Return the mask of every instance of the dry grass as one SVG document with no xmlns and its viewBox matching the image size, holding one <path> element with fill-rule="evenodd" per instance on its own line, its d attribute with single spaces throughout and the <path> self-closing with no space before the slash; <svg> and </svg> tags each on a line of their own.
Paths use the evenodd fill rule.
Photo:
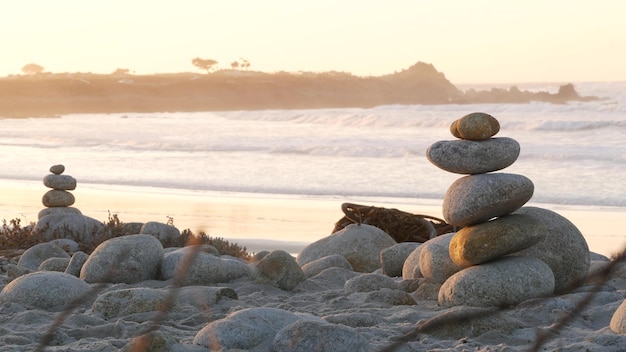
<svg viewBox="0 0 626 352">
<path fill-rule="evenodd" d="M 19 218 L 8 220 L 2 220 L 2 225 L 0 229 L 0 255 L 11 250 L 22 250 L 27 249 L 39 243 L 48 242 L 43 237 L 43 231 L 33 231 L 34 223 L 23 226 Z M 204 232 L 194 233 L 190 229 L 186 229 L 181 232 L 181 236 L 175 240 L 162 243 L 164 247 L 182 247 L 190 243 L 205 244 L 215 247 L 220 253 L 248 260 L 252 255 L 247 252 L 247 248 L 236 243 L 232 243 L 220 237 L 214 237 L 210 236 Z M 103 222 L 104 227 L 104 231 L 99 231 L 94 229 L 92 235 L 93 241 L 89 243 L 79 243 L 80 250 L 90 255 L 96 247 L 103 242 L 112 238 L 131 234 L 125 224 L 119 218 L 117 214 L 109 214 L 107 221 Z M 57 230 L 52 237 L 56 238 L 62 238 L 61 231 Z M 168 224 L 173 225 L 173 219 L 169 217 Z M 67 233 L 70 229 L 60 229 Z"/>
</svg>

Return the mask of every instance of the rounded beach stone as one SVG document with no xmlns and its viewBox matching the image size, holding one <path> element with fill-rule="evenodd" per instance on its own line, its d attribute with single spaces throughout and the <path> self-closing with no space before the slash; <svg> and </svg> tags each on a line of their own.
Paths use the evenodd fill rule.
<svg viewBox="0 0 626 352">
<path fill-rule="evenodd" d="M 469 140 L 485 140 L 490 138 L 498 133 L 500 128 L 499 122 L 492 116 L 488 114 L 480 112 L 476 112 L 467 115 L 453 122 L 450 127 L 451 134 L 458 138 Z"/>
<path fill-rule="evenodd" d="M 250 350 L 256 347 L 267 346 L 263 349 L 258 348 L 254 350 L 270 350 L 269 345 L 278 331 L 284 327 L 300 319 L 301 316 L 285 310 L 274 308 L 264 307 L 243 309 L 230 314 L 224 318 L 210 322 L 196 334 L 193 343 L 205 347 L 218 348 L 228 350 L 234 349 L 245 350 Z"/>
<path fill-rule="evenodd" d="M 91 244 L 94 240 L 98 238 L 103 234 L 105 227 L 103 223 L 95 219 L 83 215 L 70 213 L 53 213 L 40 218 L 31 232 L 31 235 L 36 235 L 48 240 L 52 240 L 58 238 L 67 238 L 83 244 Z"/>
<path fill-rule="evenodd" d="M 368 273 L 353 277 L 347 281 L 344 286 L 344 291 L 349 294 L 353 293 L 364 292 L 376 291 L 384 288 L 396 290 L 400 286 L 390 277 L 385 275 L 372 273 Z"/>
<path fill-rule="evenodd" d="M 546 229 L 546 237 L 535 245 L 514 254 L 517 255 L 531 256 L 542 260 L 552 269 L 555 279 L 555 293 L 560 294 L 568 292 L 572 289 L 571 285 L 586 276 L 590 266 L 589 249 L 586 240 L 576 226 L 564 217 L 557 213 L 546 209 L 535 207 L 523 207 L 514 213 L 532 217 L 543 224 Z"/>
<path fill-rule="evenodd" d="M 534 245 L 546 237 L 546 229 L 541 222 L 532 217 L 519 214 L 512 214 L 487 222 L 463 228 L 454 235 L 449 245 L 450 257 L 457 266 L 463 268 L 482 263 L 516 252 Z"/>
<path fill-rule="evenodd" d="M 61 164 L 57 164 L 50 167 L 49 171 L 52 173 L 56 175 L 58 175 L 62 174 L 65 170 L 65 169 L 64 165 Z"/>
<path fill-rule="evenodd" d="M 65 270 L 65 273 L 78 277 L 80 276 L 80 272 L 84 264 L 87 260 L 89 256 L 85 252 L 77 251 L 72 256 Z"/>
<path fill-rule="evenodd" d="M 74 204 L 75 200 L 74 196 L 69 192 L 62 190 L 50 190 L 43 195 L 42 201 L 43 205 L 47 207 L 68 207 Z"/>
<path fill-rule="evenodd" d="M 253 270 L 245 263 L 239 260 L 222 257 L 218 257 L 200 250 L 195 255 L 192 261 L 187 268 L 183 285 L 203 285 L 224 282 L 229 282 L 242 277 L 253 275 Z M 161 279 L 166 280 L 172 279 L 177 273 L 178 267 L 187 259 L 192 248 L 190 245 L 165 254 L 161 266 L 160 275 Z M 145 237 L 151 235 L 141 235 Z"/>
<path fill-rule="evenodd" d="M 423 249 L 424 245 L 419 245 L 410 253 L 404 262 L 402 269 L 402 277 L 404 280 L 422 278 L 423 276 L 421 272 L 419 263 L 421 254 L 421 250 Z"/>
<path fill-rule="evenodd" d="M 258 277 L 260 282 L 274 286 L 287 291 L 293 290 L 299 283 L 305 280 L 305 274 L 292 256 L 287 252 L 280 250 L 273 251 L 258 262 L 255 267 Z"/>
<path fill-rule="evenodd" d="M 296 352 L 323 351 L 346 351 L 363 352 L 370 351 L 370 347 L 368 341 L 355 329 L 347 326 L 329 323 L 325 321 L 299 320 L 278 331 L 273 340 L 271 351 Z"/>
<path fill-rule="evenodd" d="M 420 330 L 429 335 L 435 336 L 440 339 L 451 340 L 458 340 L 477 337 L 488 332 L 509 335 L 514 331 L 525 326 L 518 320 L 505 314 L 497 314 L 494 308 L 462 306 L 457 306 L 448 309 L 427 320 L 420 326 Z M 469 324 L 467 318 L 470 317 Z"/>
<path fill-rule="evenodd" d="M 80 278 L 89 283 L 134 283 L 146 280 L 156 279 L 163 257 L 163 248 L 160 242 L 154 237 L 150 235 L 130 235 L 110 239 L 100 244 L 89 257 L 81 269 Z"/>
<path fill-rule="evenodd" d="M 162 242 L 166 244 L 171 243 L 176 243 L 180 236 L 180 231 L 176 227 L 164 223 L 154 222 L 145 222 L 138 233 L 143 234 L 148 234 L 154 236 Z"/>
<path fill-rule="evenodd" d="M 84 295 L 90 290 L 91 286 L 83 281 L 71 275 L 53 271 L 42 271 L 28 274 L 20 277 L 7 284 L 0 293 L 0 303 L 12 302 L 20 304 L 24 306 L 49 310 L 57 310 L 62 309 L 73 300 Z"/>
<path fill-rule="evenodd" d="M 422 247 L 419 260 L 419 265 L 421 273 L 429 282 L 436 283 L 443 283 L 451 276 L 461 269 L 451 260 L 449 253 L 449 245 L 454 233 L 450 233 L 448 234 L 442 235 L 428 241 L 421 246 Z"/>
<path fill-rule="evenodd" d="M 43 182 L 46 187 L 58 190 L 75 190 L 77 182 L 74 177 L 67 175 L 63 175 L 51 174 L 44 177 Z"/>
<path fill-rule="evenodd" d="M 489 262 L 464 269 L 453 275 L 445 281 L 440 289 L 438 299 L 440 305 L 447 306 L 457 306 L 461 305 L 483 307 L 492 307 L 514 305 L 529 299 L 547 296 L 552 294 L 554 290 L 554 276 L 549 266 L 541 260 L 536 258 L 523 256 L 508 256 Z"/>
<path fill-rule="evenodd" d="M 132 314 L 155 311 L 159 310 L 169 293 L 165 290 L 151 288 L 139 287 L 126 289 L 110 291 L 102 294 L 96 299 L 92 306 L 93 311 L 100 313 L 106 319 Z"/>
<path fill-rule="evenodd" d="M 432 164 L 446 171 L 459 174 L 478 174 L 496 171 L 503 169 L 513 164 L 518 158 L 520 151 L 520 146 L 518 142 L 513 139 L 506 137 L 501 138 L 494 138 L 482 141 L 459 140 L 447 141 L 438 141 L 431 145 L 427 150 L 427 157 Z"/>
<path fill-rule="evenodd" d="M 70 261 L 70 258 L 61 258 L 55 257 L 57 258 L 49 258 L 42 262 L 38 268 L 38 271 L 50 271 L 65 272 L 66 269 Z"/>
<path fill-rule="evenodd" d="M 43 208 L 38 214 L 38 219 L 40 219 L 48 215 L 67 214 L 71 214 L 82 215 L 81 211 L 78 209 L 74 207 L 54 207 L 50 208 Z"/>
<path fill-rule="evenodd" d="M 21 256 L 17 264 L 24 267 L 28 268 L 32 270 L 38 270 L 39 266 L 46 260 L 52 258 L 64 258 L 69 259 L 70 255 L 67 253 L 60 247 L 53 243 L 47 242 L 45 243 L 40 243 L 33 246 L 26 250 Z"/>
<path fill-rule="evenodd" d="M 343 268 L 352 271 L 353 269 L 347 259 L 341 255 L 337 254 L 333 254 L 328 256 L 317 259 L 306 264 L 301 267 L 301 268 L 307 279 L 314 276 L 326 269 L 333 267 Z"/>
<path fill-rule="evenodd" d="M 302 266 L 314 260 L 333 254 L 339 254 L 344 256 L 348 260 L 355 271 L 362 272 L 371 272 L 381 268 L 379 257 L 381 251 L 396 244 L 395 240 L 381 229 L 370 225 L 360 224 L 352 224 L 347 226 L 343 229 L 306 246 L 299 254 L 296 260 Z"/>
<path fill-rule="evenodd" d="M 383 274 L 394 277 L 402 276 L 403 267 L 407 257 L 422 243 L 412 242 L 403 242 L 382 250 L 380 253 L 380 258 Z"/>
<path fill-rule="evenodd" d="M 443 202 L 443 214 L 445 221 L 454 226 L 464 227 L 484 222 L 495 217 L 503 216 L 511 213 L 518 209 L 531 199 L 534 191 L 534 186 L 531 180 L 522 175 L 503 173 L 492 173 L 466 176 L 455 181 L 446 192 Z"/>
</svg>

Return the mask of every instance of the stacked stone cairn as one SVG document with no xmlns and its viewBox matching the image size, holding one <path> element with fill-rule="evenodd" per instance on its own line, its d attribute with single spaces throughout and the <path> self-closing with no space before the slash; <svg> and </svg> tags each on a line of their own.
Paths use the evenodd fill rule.
<svg viewBox="0 0 626 352">
<path fill-rule="evenodd" d="M 58 164 L 50 167 L 51 174 L 45 176 L 43 179 L 44 186 L 52 189 L 45 193 L 42 199 L 42 203 L 46 208 L 39 212 L 38 217 L 40 219 L 45 216 L 51 214 L 81 214 L 80 210 L 70 206 L 75 203 L 75 196 L 68 191 L 76 189 L 77 182 L 75 178 L 69 175 L 62 175 L 65 170 L 64 165 Z"/>
<path fill-rule="evenodd" d="M 421 267 L 422 273 L 426 270 L 440 271 L 430 277 L 442 277 L 438 296 L 439 303 L 445 306 L 465 305 L 472 306 L 499 306 L 516 304 L 528 299 L 569 291 L 573 283 L 586 275 L 589 268 L 589 249 L 580 231 L 570 222 L 558 214 L 546 209 L 524 206 L 532 197 L 534 190 L 533 182 L 523 175 L 499 172 L 513 164 L 520 154 L 520 145 L 516 140 L 506 137 L 494 138 L 500 129 L 500 124 L 493 116 L 483 113 L 472 113 L 453 122 L 450 129 L 456 140 L 434 142 L 427 150 L 427 158 L 439 168 L 449 172 L 466 175 L 456 180 L 448 189 L 443 199 L 443 216 L 448 223 L 461 229 L 455 233 L 447 235 L 447 240 L 435 238 L 446 245 L 449 265 L 435 265 L 431 268 Z"/>
</svg>

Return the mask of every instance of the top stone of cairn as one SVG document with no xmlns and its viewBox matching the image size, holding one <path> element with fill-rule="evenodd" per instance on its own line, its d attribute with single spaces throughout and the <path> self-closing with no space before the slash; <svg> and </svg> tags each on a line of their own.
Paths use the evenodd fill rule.
<svg viewBox="0 0 626 352">
<path fill-rule="evenodd" d="M 58 164 L 50 167 L 50 171 L 52 174 L 59 175 L 63 173 L 65 169 L 64 165 L 60 164 Z"/>
<path fill-rule="evenodd" d="M 467 115 L 453 122 L 450 127 L 451 134 L 460 139 L 480 141 L 489 139 L 498 133 L 500 128 L 499 122 L 492 116 L 488 114 L 480 112 L 476 112 Z"/>
</svg>

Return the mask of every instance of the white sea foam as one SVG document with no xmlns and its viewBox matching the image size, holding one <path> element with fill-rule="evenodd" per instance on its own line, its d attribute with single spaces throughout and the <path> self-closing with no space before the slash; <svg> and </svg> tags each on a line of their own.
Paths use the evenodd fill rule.
<svg viewBox="0 0 626 352">
<path fill-rule="evenodd" d="M 626 82 L 582 83 L 575 86 L 582 95 L 596 95 L 607 99 L 590 102 L 575 102 L 561 105 L 542 103 L 518 104 L 428 105 L 392 105 L 366 109 L 277 110 L 180 113 L 76 114 L 58 118 L 0 119 L 0 153 L 3 162 L 0 178 L 39 180 L 53 163 L 62 163 L 79 182 L 238 192 L 315 195 L 341 195 L 365 197 L 424 198 L 440 199 L 449 185 L 459 176 L 444 172 L 431 165 L 424 156 L 426 148 L 437 140 L 450 139 L 449 126 L 452 121 L 470 112 L 483 111 L 498 117 L 502 127 L 499 135 L 517 139 L 523 148 L 519 160 L 506 171 L 527 175 L 536 185 L 533 201 L 560 204 L 576 204 L 626 207 Z"/>
</svg>

